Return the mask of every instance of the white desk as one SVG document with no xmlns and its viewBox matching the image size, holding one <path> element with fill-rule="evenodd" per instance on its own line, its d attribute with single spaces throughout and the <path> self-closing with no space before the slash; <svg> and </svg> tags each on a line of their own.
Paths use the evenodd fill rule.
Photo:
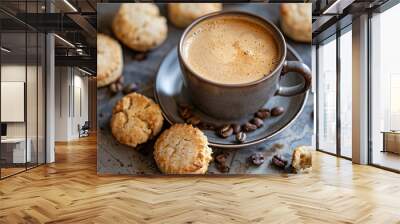
<svg viewBox="0 0 400 224">
<path fill-rule="evenodd" d="M 1 139 L 2 149 L 2 151 L 10 150 L 9 146 L 14 148 L 11 148 L 12 152 L 12 163 L 20 163 L 31 162 L 31 145 L 32 143 L 30 138 L 27 138 L 27 142 L 26 153 L 25 155 L 25 138 L 4 138 L 6 139 Z"/>
</svg>

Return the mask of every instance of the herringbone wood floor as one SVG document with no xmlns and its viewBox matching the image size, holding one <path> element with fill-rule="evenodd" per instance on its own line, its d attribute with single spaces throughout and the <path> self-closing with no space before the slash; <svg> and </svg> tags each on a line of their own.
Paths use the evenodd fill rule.
<svg viewBox="0 0 400 224">
<path fill-rule="evenodd" d="M 314 154 L 314 170 L 312 174 L 281 176 L 214 178 L 205 177 L 191 178 L 139 178 L 122 176 L 112 177 L 100 177 L 96 175 L 96 147 L 95 138 L 91 137 L 80 141 L 57 145 L 57 163 L 40 167 L 10 178 L 0 181 L 0 223 L 173 223 L 375 223 L 400 223 L 400 175 L 367 166 L 353 165 L 348 161 L 318 152 Z"/>
</svg>

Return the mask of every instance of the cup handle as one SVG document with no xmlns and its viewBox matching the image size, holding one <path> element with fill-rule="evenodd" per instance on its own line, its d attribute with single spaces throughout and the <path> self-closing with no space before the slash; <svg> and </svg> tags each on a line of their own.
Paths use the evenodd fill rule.
<svg viewBox="0 0 400 224">
<path fill-rule="evenodd" d="M 297 61 L 285 61 L 282 69 L 281 76 L 285 75 L 289 72 L 294 72 L 298 75 L 300 75 L 303 79 L 303 83 L 299 84 L 295 86 L 286 87 L 279 84 L 279 87 L 276 93 L 276 95 L 285 96 L 291 96 L 299 94 L 305 92 L 310 88 L 312 77 L 311 71 L 307 65 L 301 62 Z"/>
</svg>

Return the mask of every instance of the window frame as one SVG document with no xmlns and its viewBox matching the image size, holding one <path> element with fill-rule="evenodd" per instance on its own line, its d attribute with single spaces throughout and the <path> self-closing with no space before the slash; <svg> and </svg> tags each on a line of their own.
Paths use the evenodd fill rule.
<svg viewBox="0 0 400 224">
<path fill-rule="evenodd" d="M 25 133 L 24 137 L 25 141 L 25 164 L 24 169 L 13 173 L 8 175 L 3 175 L 2 171 L 2 167 L 0 165 L 0 180 L 3 180 L 7 178 L 27 171 L 34 168 L 38 167 L 47 163 L 47 109 L 46 111 L 47 105 L 47 49 L 47 33 L 41 31 L 34 28 L 26 23 L 23 23 L 24 29 L 14 33 L 20 33 L 21 35 L 25 35 L 25 54 L 24 58 L 25 62 L 25 84 L 24 91 L 25 89 L 24 98 L 24 125 Z M 36 150 L 36 161 L 28 166 L 27 158 L 28 136 L 27 96 L 28 70 L 28 33 L 32 34 L 36 34 L 36 59 L 34 62 L 36 69 L 35 73 L 36 77 L 36 123 L 36 136 L 34 137 L 37 141 Z M 43 162 L 39 162 L 39 146 L 38 142 L 39 136 L 39 112 L 38 114 L 39 106 L 39 83 L 38 79 L 39 73 L 38 68 L 41 64 L 42 66 L 41 74 L 42 76 L 43 91 L 42 96 L 45 96 L 42 100 L 43 105 L 42 106 L 44 110 L 44 114 L 41 121 L 42 121 L 44 126 L 43 139 L 43 143 L 42 149 L 43 155 L 41 155 Z M 41 56 L 44 63 L 42 64 L 39 63 L 39 34 L 45 34 L 41 36 L 41 43 L 43 48 L 40 52 L 44 54 Z M 0 6 L 0 12 L 6 13 L 8 15 L 13 19 L 20 22 L 17 18 L 2 8 Z M 4 31 L 0 29 L 0 47 L 2 44 L 2 34 L 10 32 Z M 2 53 L 0 53 L 0 83 L 1 81 L 1 69 L 3 60 L 2 59 Z M 33 3 L 37 3 L 36 8 L 37 13 L 38 11 L 38 1 Z M 0 159 L 1 157 L 1 149 L 2 147 L 0 143 Z M 25 3 L 25 12 L 27 12 L 27 6 Z M 1 103 L 0 105 L 0 112 L 1 110 Z M 0 89 L 1 91 L 1 84 Z M 47 12 L 47 6 L 46 9 Z M 1 96 L 0 99 L 1 102 Z"/>
<path fill-rule="evenodd" d="M 342 158 L 349 160 L 352 160 L 352 158 L 342 155 L 341 144 L 341 121 L 340 114 L 341 110 L 340 106 L 341 102 L 340 91 L 341 78 L 340 55 L 340 37 L 348 32 L 352 32 L 352 22 L 330 36 L 316 44 L 316 58 L 315 56 L 316 64 L 316 72 L 315 70 L 316 78 L 316 133 L 315 138 L 316 146 L 316 150 L 325 153 Z M 323 149 L 320 149 L 319 136 L 320 131 L 318 127 L 320 118 L 319 117 L 319 106 L 320 102 L 319 91 L 319 76 L 320 78 L 319 69 L 319 55 L 318 50 L 321 45 L 327 43 L 331 41 L 336 41 L 336 62 L 335 60 L 336 66 L 336 153 L 329 152 Z"/>
</svg>

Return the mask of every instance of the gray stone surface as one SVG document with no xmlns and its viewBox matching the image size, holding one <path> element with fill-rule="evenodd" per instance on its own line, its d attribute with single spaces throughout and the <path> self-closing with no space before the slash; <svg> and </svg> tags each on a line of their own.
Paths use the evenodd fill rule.
<svg viewBox="0 0 400 224">
<path fill-rule="evenodd" d="M 306 106 L 296 121 L 288 128 L 278 135 L 268 140 L 262 144 L 256 146 L 234 150 L 224 149 L 224 150 L 213 148 L 215 156 L 223 151 L 229 154 L 228 161 L 230 165 L 230 170 L 228 174 L 263 174 L 288 172 L 288 169 L 282 171 L 275 168 L 269 163 L 272 156 L 277 153 L 282 155 L 290 161 L 291 153 L 294 147 L 301 145 L 310 145 L 313 131 L 313 94 L 309 94 Z M 109 126 L 109 122 L 112 108 L 118 99 L 122 97 L 122 93 L 112 96 L 106 87 L 98 90 L 98 116 L 99 120 L 97 164 L 98 174 L 160 175 L 160 173 L 154 162 L 152 155 L 154 141 L 141 145 L 139 149 L 133 149 L 129 147 L 121 145 L 112 137 Z M 135 82 L 139 84 L 140 88 L 139 92 L 149 97 L 153 98 L 153 89 L 155 77 L 159 66 L 163 59 L 170 50 L 175 47 L 183 30 L 175 28 L 169 23 L 168 39 L 158 48 L 146 54 L 144 60 L 136 60 L 137 53 L 129 49 L 124 47 L 124 60 L 125 64 L 123 74 L 125 78 L 125 83 Z M 279 4 L 273 4 L 255 3 L 247 4 L 230 4 L 224 5 L 224 9 L 238 9 L 252 12 L 264 17 L 277 24 L 279 20 Z M 110 4 L 98 4 L 98 31 L 112 35 L 110 31 L 110 25 L 113 15 L 119 4 L 114 3 Z M 311 66 L 311 44 L 301 44 L 286 40 L 301 56 L 305 63 Z M 259 152 L 265 154 L 265 163 L 258 167 L 253 166 L 248 163 L 248 157 L 255 152 Z M 214 163 L 210 163 L 208 174 L 217 174 L 221 173 L 215 167 Z M 160 4 L 160 8 L 163 15 L 166 15 L 165 5 Z M 165 123 L 165 128 L 169 125 Z"/>
</svg>

